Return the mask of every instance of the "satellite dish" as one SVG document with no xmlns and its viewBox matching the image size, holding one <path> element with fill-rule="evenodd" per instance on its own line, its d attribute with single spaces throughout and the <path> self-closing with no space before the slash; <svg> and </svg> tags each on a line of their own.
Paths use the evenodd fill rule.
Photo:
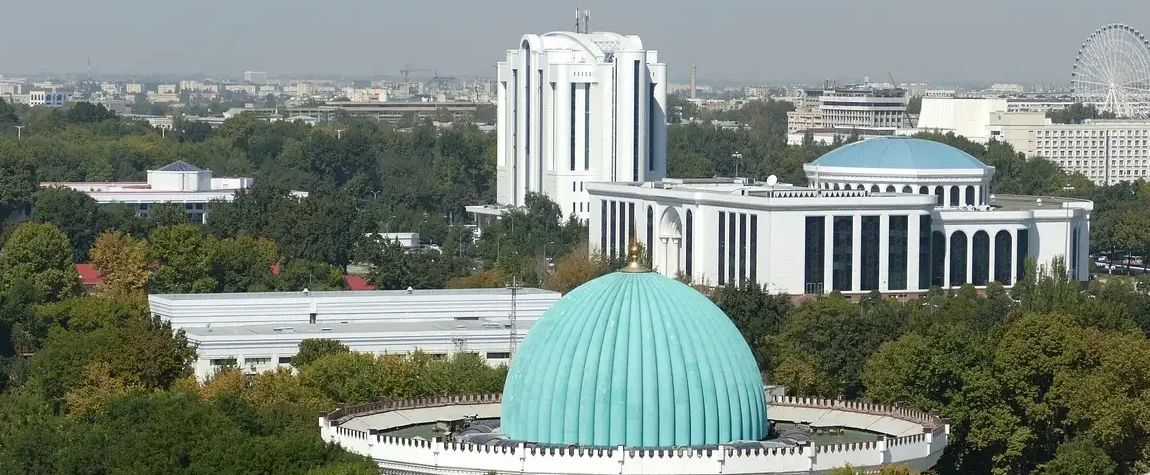
<svg viewBox="0 0 1150 475">
<path fill-rule="evenodd" d="M 772 175 L 768 176 L 767 181 L 766 180 L 767 185 L 772 186 L 776 185 L 778 182 L 778 177 L 775 175 Z"/>
</svg>

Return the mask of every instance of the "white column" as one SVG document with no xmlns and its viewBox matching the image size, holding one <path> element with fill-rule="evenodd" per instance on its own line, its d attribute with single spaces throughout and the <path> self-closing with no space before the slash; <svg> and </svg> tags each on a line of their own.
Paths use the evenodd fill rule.
<svg viewBox="0 0 1150 475">
<path fill-rule="evenodd" d="M 920 276 L 919 269 L 919 258 L 921 250 L 920 245 L 920 238 L 921 220 L 930 215 L 920 215 L 915 220 L 911 220 L 908 216 L 908 230 L 907 260 L 908 264 L 907 275 L 907 290 L 913 290 L 918 289 Z"/>
<path fill-rule="evenodd" d="M 852 218 L 852 265 L 851 290 L 856 291 L 860 290 L 861 286 L 861 215 L 855 214 Z"/>
<path fill-rule="evenodd" d="M 885 292 L 889 290 L 889 235 L 890 215 L 885 213 L 880 215 L 879 254 L 879 290 Z"/>
<path fill-rule="evenodd" d="M 682 238 L 672 238 L 673 245 L 670 249 L 672 256 L 672 262 L 673 266 L 670 268 L 673 270 L 670 274 L 672 277 L 682 270 L 681 265 L 682 260 L 681 256 L 682 250 Z"/>
<path fill-rule="evenodd" d="M 943 228 L 942 232 L 944 239 L 943 243 L 944 245 L 943 258 L 944 262 L 943 277 L 943 287 L 947 289 L 951 288 L 950 275 L 951 264 L 950 245 L 951 237 L 947 230 Z"/>
<path fill-rule="evenodd" d="M 654 256 L 657 259 L 661 259 L 663 263 L 662 267 L 665 275 L 674 276 L 676 269 L 671 267 L 671 258 L 668 245 L 668 238 L 664 237 L 660 237 L 659 240 L 660 244 Z"/>
<path fill-rule="evenodd" d="M 826 216 L 824 226 L 824 276 L 823 293 L 829 292 L 833 285 L 833 236 L 834 226 L 833 216 Z"/>
<path fill-rule="evenodd" d="M 982 204 L 982 191 L 981 186 L 975 186 L 974 189 L 975 189 L 974 194 L 974 206 L 978 206 Z"/>
<path fill-rule="evenodd" d="M 966 245 L 967 249 L 966 256 L 966 283 L 972 283 L 973 281 L 972 277 L 973 265 L 973 236 L 974 236 L 973 232 L 967 232 L 967 241 Z"/>
<path fill-rule="evenodd" d="M 1009 264 L 1012 286 L 1017 285 L 1018 279 L 1018 267 L 1016 263 L 1018 260 L 1018 228 L 1011 230 L 1011 237 L 1012 235 L 1011 243 L 1012 247 L 1011 252 L 1011 259 Z"/>
<path fill-rule="evenodd" d="M 1091 216 L 1090 213 L 1086 213 L 1083 223 L 1080 229 L 1079 247 L 1080 247 L 1079 253 L 1080 263 L 1079 280 L 1089 279 L 1089 261 L 1090 263 L 1089 252 L 1090 220 Z"/>
<path fill-rule="evenodd" d="M 996 281 L 996 241 L 997 231 L 992 232 L 988 231 L 989 241 L 988 283 Z"/>
</svg>

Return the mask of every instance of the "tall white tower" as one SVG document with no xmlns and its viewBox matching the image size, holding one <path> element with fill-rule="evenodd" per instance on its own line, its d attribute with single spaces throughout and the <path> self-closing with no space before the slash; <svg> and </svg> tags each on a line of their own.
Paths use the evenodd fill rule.
<svg viewBox="0 0 1150 475">
<path fill-rule="evenodd" d="M 501 204 L 522 205 L 528 192 L 541 192 L 560 205 L 565 215 L 586 219 L 590 213 L 590 200 L 584 185 L 589 182 L 629 182 L 658 180 L 666 176 L 666 65 L 658 62 L 657 51 L 645 50 L 639 37 L 602 32 L 588 32 L 588 14 L 576 22 L 577 32 L 554 32 L 541 35 L 526 35 L 498 66 L 498 170 L 497 199 Z"/>
</svg>

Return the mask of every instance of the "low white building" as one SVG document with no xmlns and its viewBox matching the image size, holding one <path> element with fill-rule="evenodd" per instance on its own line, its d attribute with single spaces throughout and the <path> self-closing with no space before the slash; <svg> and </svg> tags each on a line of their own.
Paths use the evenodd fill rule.
<svg viewBox="0 0 1150 475">
<path fill-rule="evenodd" d="M 804 166 L 810 186 L 794 186 L 775 182 L 755 183 L 741 179 L 679 180 L 639 183 L 597 183 L 588 185 L 594 205 L 589 225 L 589 241 L 597 250 L 616 257 L 623 255 L 632 236 L 644 244 L 655 269 L 668 276 L 683 274 L 702 285 L 724 285 L 729 282 L 755 282 L 788 294 L 863 293 L 873 290 L 894 294 L 920 293 L 934 286 L 953 288 L 969 283 L 981 288 L 993 280 L 1009 286 L 1018 281 L 1027 256 L 1047 265 L 1057 256 L 1065 257 L 1072 280 L 1087 281 L 1091 202 L 1069 198 L 993 195 L 989 186 L 995 170 L 964 152 L 941 143 L 904 137 L 884 137 L 860 141 L 837 149 Z"/>
<path fill-rule="evenodd" d="M 494 364 L 505 363 L 511 350 L 510 314 L 515 313 L 517 342 L 536 320 L 560 298 L 560 293 L 532 288 L 517 289 L 513 299 L 511 289 L 467 289 L 433 290 L 226 293 L 222 294 L 164 294 L 148 295 L 152 316 L 187 334 L 190 343 L 197 347 L 196 376 L 202 380 L 224 366 L 238 366 L 245 370 L 258 372 L 289 364 L 303 339 L 327 338 L 340 340 L 355 351 L 383 354 L 406 354 L 418 349 L 437 355 L 449 355 L 456 352 L 476 352 Z"/>
<path fill-rule="evenodd" d="M 204 170 L 183 161 L 177 161 L 155 170 L 147 170 L 147 182 L 42 182 L 41 187 L 67 187 L 87 194 L 101 204 L 126 204 L 134 207 L 141 216 L 149 216 L 151 206 L 167 203 L 183 204 L 190 222 L 201 223 L 206 222 L 209 203 L 213 201 L 233 201 L 236 192 L 252 187 L 253 179 L 244 177 L 214 178 L 210 170 Z"/>
</svg>

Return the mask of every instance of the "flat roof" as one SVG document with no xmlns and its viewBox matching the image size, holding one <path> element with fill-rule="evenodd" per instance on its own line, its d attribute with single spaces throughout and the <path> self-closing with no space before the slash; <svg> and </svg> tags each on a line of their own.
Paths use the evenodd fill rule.
<svg viewBox="0 0 1150 475">
<path fill-rule="evenodd" d="M 289 335 L 298 335 L 304 337 L 338 335 L 349 335 L 361 336 L 374 333 L 408 333 L 446 331 L 492 331 L 505 332 L 509 330 L 506 319 L 494 320 L 458 320 L 407 322 L 339 323 L 305 324 L 262 324 L 256 325 L 182 328 L 188 336 L 205 337 L 252 336 Z M 517 330 L 523 332 L 530 328 L 533 321 L 517 322 Z"/>
<path fill-rule="evenodd" d="M 1079 207 L 1073 205 L 1088 205 L 1092 203 L 1088 200 L 1065 197 L 1018 195 L 994 195 L 990 200 L 990 205 L 998 207 L 995 209 L 1006 211 L 1027 211 L 1047 209 L 1049 210 L 1067 208 L 1069 203 L 1073 207 Z M 1041 205 L 1037 200 L 1041 199 Z"/>
<path fill-rule="evenodd" d="M 503 295 L 510 295 L 508 288 L 486 288 L 482 289 L 438 289 L 416 290 L 332 291 L 288 292 L 260 292 L 226 293 L 172 294 L 150 294 L 149 299 L 163 299 L 171 301 L 198 301 L 221 300 L 266 299 L 365 299 L 408 296 L 415 297 L 472 296 Z M 520 288 L 519 295 L 559 295 L 556 292 L 535 288 Z"/>
</svg>

